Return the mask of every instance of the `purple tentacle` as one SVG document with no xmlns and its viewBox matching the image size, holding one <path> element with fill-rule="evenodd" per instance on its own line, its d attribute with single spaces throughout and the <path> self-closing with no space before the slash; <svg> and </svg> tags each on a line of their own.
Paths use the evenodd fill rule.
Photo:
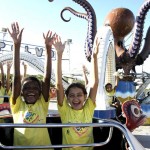
<svg viewBox="0 0 150 150">
<path fill-rule="evenodd" d="M 65 19 L 64 19 L 63 15 L 64 11 L 68 11 L 67 10 L 69 11 L 76 16 L 84 19 L 88 20 L 88 18 L 87 14 L 78 12 L 73 9 L 69 7 L 65 7 L 61 12 L 61 17 L 63 21 L 68 22 L 72 19 L 71 18 L 67 20 Z"/>
<path fill-rule="evenodd" d="M 135 32 L 133 36 L 133 42 L 131 43 L 131 47 L 130 47 L 128 52 L 131 58 L 135 58 L 137 55 L 140 49 L 142 39 L 143 35 L 144 21 L 147 13 L 150 7 L 150 0 L 145 1 L 144 3 L 140 9 L 139 14 L 136 18 L 136 20 L 134 32 Z"/>
<path fill-rule="evenodd" d="M 85 0 L 72 0 L 76 3 L 77 3 L 84 8 L 87 13 L 88 19 L 88 28 L 87 37 L 85 45 L 86 46 L 85 53 L 86 57 L 88 61 L 91 61 L 91 58 L 93 46 L 94 41 L 97 30 L 96 20 L 96 16 L 95 12 L 93 8 L 90 4 L 90 3 Z"/>
<path fill-rule="evenodd" d="M 93 45 L 95 37 L 97 31 L 96 18 L 95 12 L 91 5 L 85 0 L 72 0 L 76 3 L 80 5 L 85 9 L 86 13 L 87 14 L 83 13 L 80 13 L 76 11 L 69 7 L 64 8 L 61 13 L 61 18 L 66 22 L 70 21 L 71 17 L 69 20 L 64 19 L 63 16 L 63 12 L 67 10 L 74 14 L 75 16 L 86 19 L 88 22 L 88 29 L 87 36 L 85 44 L 85 54 L 88 61 L 91 61 L 91 57 L 92 53 Z"/>
<path fill-rule="evenodd" d="M 145 42 L 142 50 L 141 51 L 139 55 L 142 59 L 144 61 L 147 59 L 150 54 L 150 41 L 149 43 L 150 39 L 150 26 L 147 31 L 146 37 L 145 38 Z"/>
</svg>

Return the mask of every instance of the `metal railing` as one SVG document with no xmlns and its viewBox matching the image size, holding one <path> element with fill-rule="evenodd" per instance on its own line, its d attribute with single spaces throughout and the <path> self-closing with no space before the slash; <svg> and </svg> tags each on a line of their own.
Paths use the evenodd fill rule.
<svg viewBox="0 0 150 150">
<path fill-rule="evenodd" d="M 110 119 L 104 119 L 102 120 L 98 118 L 98 119 L 96 118 L 98 122 L 96 123 L 88 123 L 80 124 L 74 123 L 66 124 L 56 123 L 38 124 L 20 124 L 6 123 L 2 123 L 0 124 L 0 128 L 8 128 L 6 127 L 13 128 L 15 127 L 20 128 L 56 128 L 73 127 L 89 127 L 87 126 L 94 127 L 110 127 L 108 138 L 107 137 L 106 141 L 98 143 L 82 144 L 74 144 L 64 145 L 66 144 L 60 145 L 54 145 L 36 146 L 7 146 L 0 143 L 0 148 L 7 149 L 39 149 L 58 148 L 62 148 L 79 147 L 94 147 L 106 145 L 111 139 L 113 133 L 113 129 L 114 127 L 119 129 L 123 134 L 126 139 L 127 139 L 129 146 L 131 149 L 132 150 L 137 150 L 137 146 L 138 146 L 138 150 L 140 150 L 144 149 L 141 144 L 137 142 L 135 137 L 135 140 L 133 135 L 133 138 L 130 134 L 130 132 L 125 126 L 118 122 Z M 135 142 L 137 143 L 132 143 Z"/>
</svg>

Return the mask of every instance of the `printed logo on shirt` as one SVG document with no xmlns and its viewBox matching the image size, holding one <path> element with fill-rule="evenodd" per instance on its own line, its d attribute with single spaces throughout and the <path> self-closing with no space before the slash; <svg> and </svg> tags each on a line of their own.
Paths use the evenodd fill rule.
<svg viewBox="0 0 150 150">
<path fill-rule="evenodd" d="M 79 135 L 77 136 L 81 136 L 87 132 L 88 128 L 89 127 L 73 127 L 74 131 Z"/>
<path fill-rule="evenodd" d="M 24 114 L 24 121 L 23 119 L 24 122 L 29 124 L 32 123 L 37 123 L 38 119 L 39 119 L 39 115 L 35 113 L 30 111 L 31 112 L 26 112 L 28 113 Z"/>
</svg>

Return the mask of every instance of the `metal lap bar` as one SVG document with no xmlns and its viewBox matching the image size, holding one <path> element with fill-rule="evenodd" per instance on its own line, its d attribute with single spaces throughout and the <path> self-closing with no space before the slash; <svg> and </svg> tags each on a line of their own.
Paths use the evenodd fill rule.
<svg viewBox="0 0 150 150">
<path fill-rule="evenodd" d="M 20 124 L 6 123 L 2 123 L 0 124 L 0 128 L 4 128 L 9 127 L 9 128 L 13 127 L 20 128 L 50 128 L 56 127 L 54 128 L 67 127 L 75 127 L 73 126 L 80 127 L 90 127 L 88 126 L 95 127 L 110 127 L 108 138 L 107 137 L 106 141 L 98 143 L 84 144 L 72 144 L 64 145 L 66 144 L 60 145 L 55 145 L 37 146 L 6 146 L 1 143 L 0 142 L 0 147 L 4 149 L 38 149 L 58 148 L 62 148 L 79 147 L 94 147 L 106 145 L 110 140 L 112 136 L 113 131 L 113 127 L 115 127 L 122 131 L 122 132 L 128 141 L 129 145 L 130 146 L 132 150 L 137 150 L 134 147 L 133 143 L 132 143 L 130 138 L 127 133 L 127 129 L 120 123 L 116 121 L 108 120 L 110 119 L 105 120 L 97 119 L 98 123 L 92 123 L 78 124 L 74 123 L 66 124 L 57 123 L 39 124 Z"/>
<path fill-rule="evenodd" d="M 5 95 L 4 96 L 0 96 L 0 98 L 9 98 L 11 96 Z"/>
</svg>

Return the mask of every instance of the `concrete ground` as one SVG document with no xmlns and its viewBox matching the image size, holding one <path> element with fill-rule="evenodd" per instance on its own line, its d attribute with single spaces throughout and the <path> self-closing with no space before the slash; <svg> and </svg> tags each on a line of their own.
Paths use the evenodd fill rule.
<svg viewBox="0 0 150 150">
<path fill-rule="evenodd" d="M 150 126 L 141 126 L 137 128 L 133 131 L 133 134 L 141 144 L 146 150 L 150 150 Z"/>
</svg>

